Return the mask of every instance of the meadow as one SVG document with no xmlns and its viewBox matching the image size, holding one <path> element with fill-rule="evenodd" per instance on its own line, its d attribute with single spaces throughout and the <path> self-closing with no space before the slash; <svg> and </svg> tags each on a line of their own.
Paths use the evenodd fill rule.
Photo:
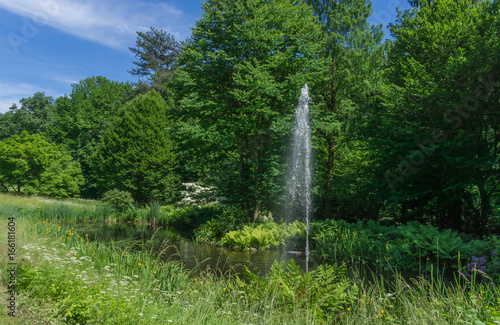
<svg viewBox="0 0 500 325">
<path fill-rule="evenodd" d="M 17 288 L 15 317 L 9 316 L 6 302 L 0 319 L 1 324 L 295 324 L 497 324 L 500 320 L 499 291 L 495 281 L 479 270 L 473 272 L 478 278 L 457 275 L 454 285 L 446 285 L 438 275 L 428 279 L 420 277 L 405 280 L 394 267 L 392 279 L 356 270 L 356 264 L 326 263 L 306 274 L 292 261 L 288 263 L 275 263 L 264 278 L 247 271 L 240 274 L 232 271 L 222 272 L 213 269 L 195 272 L 186 268 L 179 261 L 163 257 L 170 243 L 164 242 L 161 250 L 153 250 L 149 247 L 134 251 L 128 251 L 114 245 L 91 240 L 76 228 L 68 226 L 62 214 L 82 221 L 112 219 L 102 211 L 110 211 L 98 202 L 81 200 L 56 200 L 0 195 L 0 207 L 2 230 L 0 245 L 0 257 L 4 298 L 9 276 L 7 270 L 8 256 L 7 225 L 10 217 L 16 224 L 15 250 Z"/>
</svg>

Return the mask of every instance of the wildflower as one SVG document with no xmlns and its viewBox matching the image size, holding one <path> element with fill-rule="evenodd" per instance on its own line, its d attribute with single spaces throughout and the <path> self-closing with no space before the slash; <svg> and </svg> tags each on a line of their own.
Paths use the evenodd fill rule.
<svg viewBox="0 0 500 325">
<path fill-rule="evenodd" d="M 496 251 L 492 251 L 492 255 L 496 255 Z"/>
</svg>

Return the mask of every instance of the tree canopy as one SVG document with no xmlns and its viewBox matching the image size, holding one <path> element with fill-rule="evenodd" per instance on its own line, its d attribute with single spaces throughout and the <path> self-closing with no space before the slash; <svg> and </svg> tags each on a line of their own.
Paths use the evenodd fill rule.
<svg viewBox="0 0 500 325">
<path fill-rule="evenodd" d="M 70 197 L 79 195 L 79 186 L 83 184 L 83 179 L 79 163 L 73 160 L 69 154 L 63 147 L 47 142 L 42 135 L 38 134 L 30 135 L 26 130 L 20 134 L 0 142 L 0 185 L 2 190 L 7 192 L 12 191 L 16 193 L 37 194 L 58 197 Z"/>
<path fill-rule="evenodd" d="M 32 134 L 45 132 L 47 128 L 52 122 L 53 117 L 54 101 L 53 97 L 47 96 L 42 92 L 37 92 L 32 97 L 19 99 L 20 107 L 14 104 L 6 113 L 0 115 L 0 140 L 2 140 L 12 136 L 20 134 L 25 130 Z"/>
<path fill-rule="evenodd" d="M 142 203 L 154 200 L 159 200 L 165 202 L 172 202 L 176 196 L 176 191 L 179 184 L 175 171 L 176 167 L 176 161 L 174 153 L 174 144 L 169 136 L 168 131 L 172 124 L 168 117 L 169 107 L 159 94 L 153 90 L 144 95 L 139 95 L 122 107 L 118 112 L 106 132 L 101 143 L 92 158 L 92 166 L 97 175 L 97 188 L 100 194 L 113 189 L 130 192 L 135 200 Z"/>
<path fill-rule="evenodd" d="M 224 190 L 238 194 L 229 197 L 239 203 L 243 209 L 258 216 L 263 203 L 267 208 L 279 192 L 282 172 L 280 165 L 280 158 L 287 133 L 287 118 L 292 112 L 304 83 L 312 80 L 313 72 L 318 69 L 318 53 L 322 45 L 322 37 L 320 27 L 311 10 L 306 4 L 288 0 L 271 1 L 251 0 L 235 2 L 224 0 L 213 0 L 203 3 L 203 14 L 193 30 L 192 39 L 179 58 L 177 81 L 178 102 L 186 118 L 181 131 L 188 136 L 187 146 L 197 145 L 191 156 L 202 158 L 205 166 L 210 165 L 208 172 L 215 176 L 215 170 L 222 170 L 223 174 L 217 173 L 219 184 L 224 184 Z"/>
<path fill-rule="evenodd" d="M 104 77 L 99 76 L 84 79 L 73 85 L 71 95 L 58 98 L 55 103 L 54 114 L 54 120 L 48 129 L 46 134 L 48 139 L 56 143 L 64 145 L 75 159 L 81 163 L 85 181 L 83 189 L 85 196 L 95 197 L 95 182 L 93 172 L 90 166 L 90 158 L 100 144 L 103 136 L 117 111 L 129 98 L 132 88 L 131 84 L 111 81 Z"/>
</svg>

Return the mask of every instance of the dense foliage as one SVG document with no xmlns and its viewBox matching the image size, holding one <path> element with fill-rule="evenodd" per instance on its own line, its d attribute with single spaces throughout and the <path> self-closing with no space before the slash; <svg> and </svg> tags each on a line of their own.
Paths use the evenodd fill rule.
<svg viewBox="0 0 500 325">
<path fill-rule="evenodd" d="M 211 0 L 203 4 L 203 12 L 188 40 L 179 42 L 163 30 L 152 27 L 147 32 L 138 32 L 135 47 L 130 48 L 136 59 L 131 74 L 145 79 L 134 85 L 112 81 L 100 76 L 87 78 L 73 85 L 71 94 L 55 99 L 36 93 L 0 116 L 0 140 L 11 138 L 26 130 L 29 134 L 43 134 L 48 142 L 62 145 L 81 166 L 85 183 L 78 182 L 83 198 L 99 198 L 108 190 L 116 189 L 130 192 L 139 203 L 191 201 L 188 191 L 181 192 L 180 182 L 208 191 L 202 205 L 215 201 L 226 209 L 239 209 L 235 223 L 224 221 L 221 213 L 188 227 L 195 230 L 203 224 L 217 235 L 206 239 L 220 241 L 223 232 L 241 230 L 240 213 L 249 222 L 259 222 L 271 216 L 278 222 L 284 217 L 285 177 L 293 114 L 301 88 L 307 81 L 310 91 L 315 171 L 314 180 L 314 215 L 316 219 L 344 219 L 350 222 L 379 220 L 395 225 L 416 221 L 424 225 L 484 235 L 500 227 L 499 120 L 500 22 L 499 1 L 454 0 L 416 1 L 413 8 L 400 13 L 391 28 L 390 40 L 383 42 L 382 27 L 370 25 L 371 3 L 363 0 L 295 1 L 244 0 L 236 3 L 226 0 Z M 78 193 L 77 189 L 60 193 L 54 188 L 42 190 L 48 195 L 68 196 Z M 28 170 L 19 169 L 19 178 L 30 178 Z M 17 191 L 31 194 L 30 186 L 20 186 Z M 45 177 L 57 178 L 58 173 L 46 171 Z"/>
<path fill-rule="evenodd" d="M 144 95 L 139 95 L 122 107 L 118 112 L 103 137 L 102 141 L 92 158 L 92 167 L 96 174 L 98 190 L 105 190 L 118 189 L 130 192 L 135 200 L 142 203 L 155 199 L 170 203 L 175 198 L 178 184 L 178 179 L 175 173 L 176 161 L 173 150 L 175 146 L 167 133 L 171 123 L 168 117 L 169 107 L 159 94 L 153 90 Z"/>
<path fill-rule="evenodd" d="M 30 135 L 27 131 L 23 131 L 21 134 L 0 142 L 0 185 L 3 191 L 7 192 L 12 191 L 16 193 L 38 194 L 57 197 L 65 197 L 78 196 L 79 192 L 79 187 L 83 182 L 82 174 L 79 163 L 71 158 L 66 149 L 60 146 L 47 142 L 42 135 L 38 134 Z"/>
<path fill-rule="evenodd" d="M 178 102 L 185 117 L 180 132 L 185 136 L 183 150 L 185 150 L 186 168 L 193 168 L 199 177 L 213 176 L 207 179 L 216 182 L 229 202 L 237 204 L 257 220 L 262 210 L 268 210 L 282 188 L 282 156 L 290 126 L 287 121 L 297 102 L 300 88 L 313 77 L 311 73 L 317 69 L 317 54 L 320 49 L 322 37 L 319 26 L 310 9 L 305 4 L 287 0 L 271 1 L 251 0 L 235 3 L 231 1 L 207 1 L 203 6 L 204 13 L 194 29 L 191 42 L 183 49 L 177 72 Z M 200 158 L 204 167 L 200 167 Z"/>
</svg>

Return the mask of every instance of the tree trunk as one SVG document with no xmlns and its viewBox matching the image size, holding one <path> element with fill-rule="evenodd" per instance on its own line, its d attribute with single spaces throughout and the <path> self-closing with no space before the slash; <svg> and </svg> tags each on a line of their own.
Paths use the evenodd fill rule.
<svg viewBox="0 0 500 325">
<path fill-rule="evenodd" d="M 332 199 L 329 195 L 329 192 L 332 186 L 333 172 L 334 152 L 335 146 L 333 138 L 330 137 L 328 147 L 328 156 L 327 177 L 327 181 L 325 191 L 325 209 L 324 214 L 326 219 L 332 218 L 332 212 L 333 204 Z"/>
<path fill-rule="evenodd" d="M 261 211 L 261 201 L 258 201 L 256 204 L 256 206 L 254 214 L 253 221 L 256 222 L 259 220 Z"/>
<path fill-rule="evenodd" d="M 333 204 L 332 200 L 328 195 L 332 186 L 333 172 L 334 162 L 335 140 L 333 135 L 329 135 L 328 144 L 328 156 L 327 177 L 327 181 L 325 191 L 325 206 L 324 214 L 326 219 L 332 218 L 332 212 Z M 330 91 L 330 101 L 328 104 L 328 110 L 333 113 L 336 109 L 336 102 L 337 104 L 336 95 L 337 90 L 336 83 L 336 62 L 337 61 L 333 60 L 332 65 L 332 73 L 333 77 L 331 86 Z"/>
<path fill-rule="evenodd" d="M 241 201 L 241 206 L 244 211 L 245 211 L 246 215 L 247 222 L 251 222 L 251 217 L 248 208 L 248 204 L 244 187 L 246 175 L 245 174 L 245 168 L 246 166 L 244 154 L 243 143 L 240 141 L 238 145 L 239 165 L 240 184 L 239 188 Z"/>
<path fill-rule="evenodd" d="M 480 230 L 481 234 L 486 235 L 487 235 L 488 230 L 487 229 L 487 224 L 491 211 L 491 207 L 490 202 L 489 195 L 485 187 L 485 183 L 483 178 L 482 177 L 479 181 L 478 187 L 480 195 L 481 202 L 480 225 Z"/>
</svg>

